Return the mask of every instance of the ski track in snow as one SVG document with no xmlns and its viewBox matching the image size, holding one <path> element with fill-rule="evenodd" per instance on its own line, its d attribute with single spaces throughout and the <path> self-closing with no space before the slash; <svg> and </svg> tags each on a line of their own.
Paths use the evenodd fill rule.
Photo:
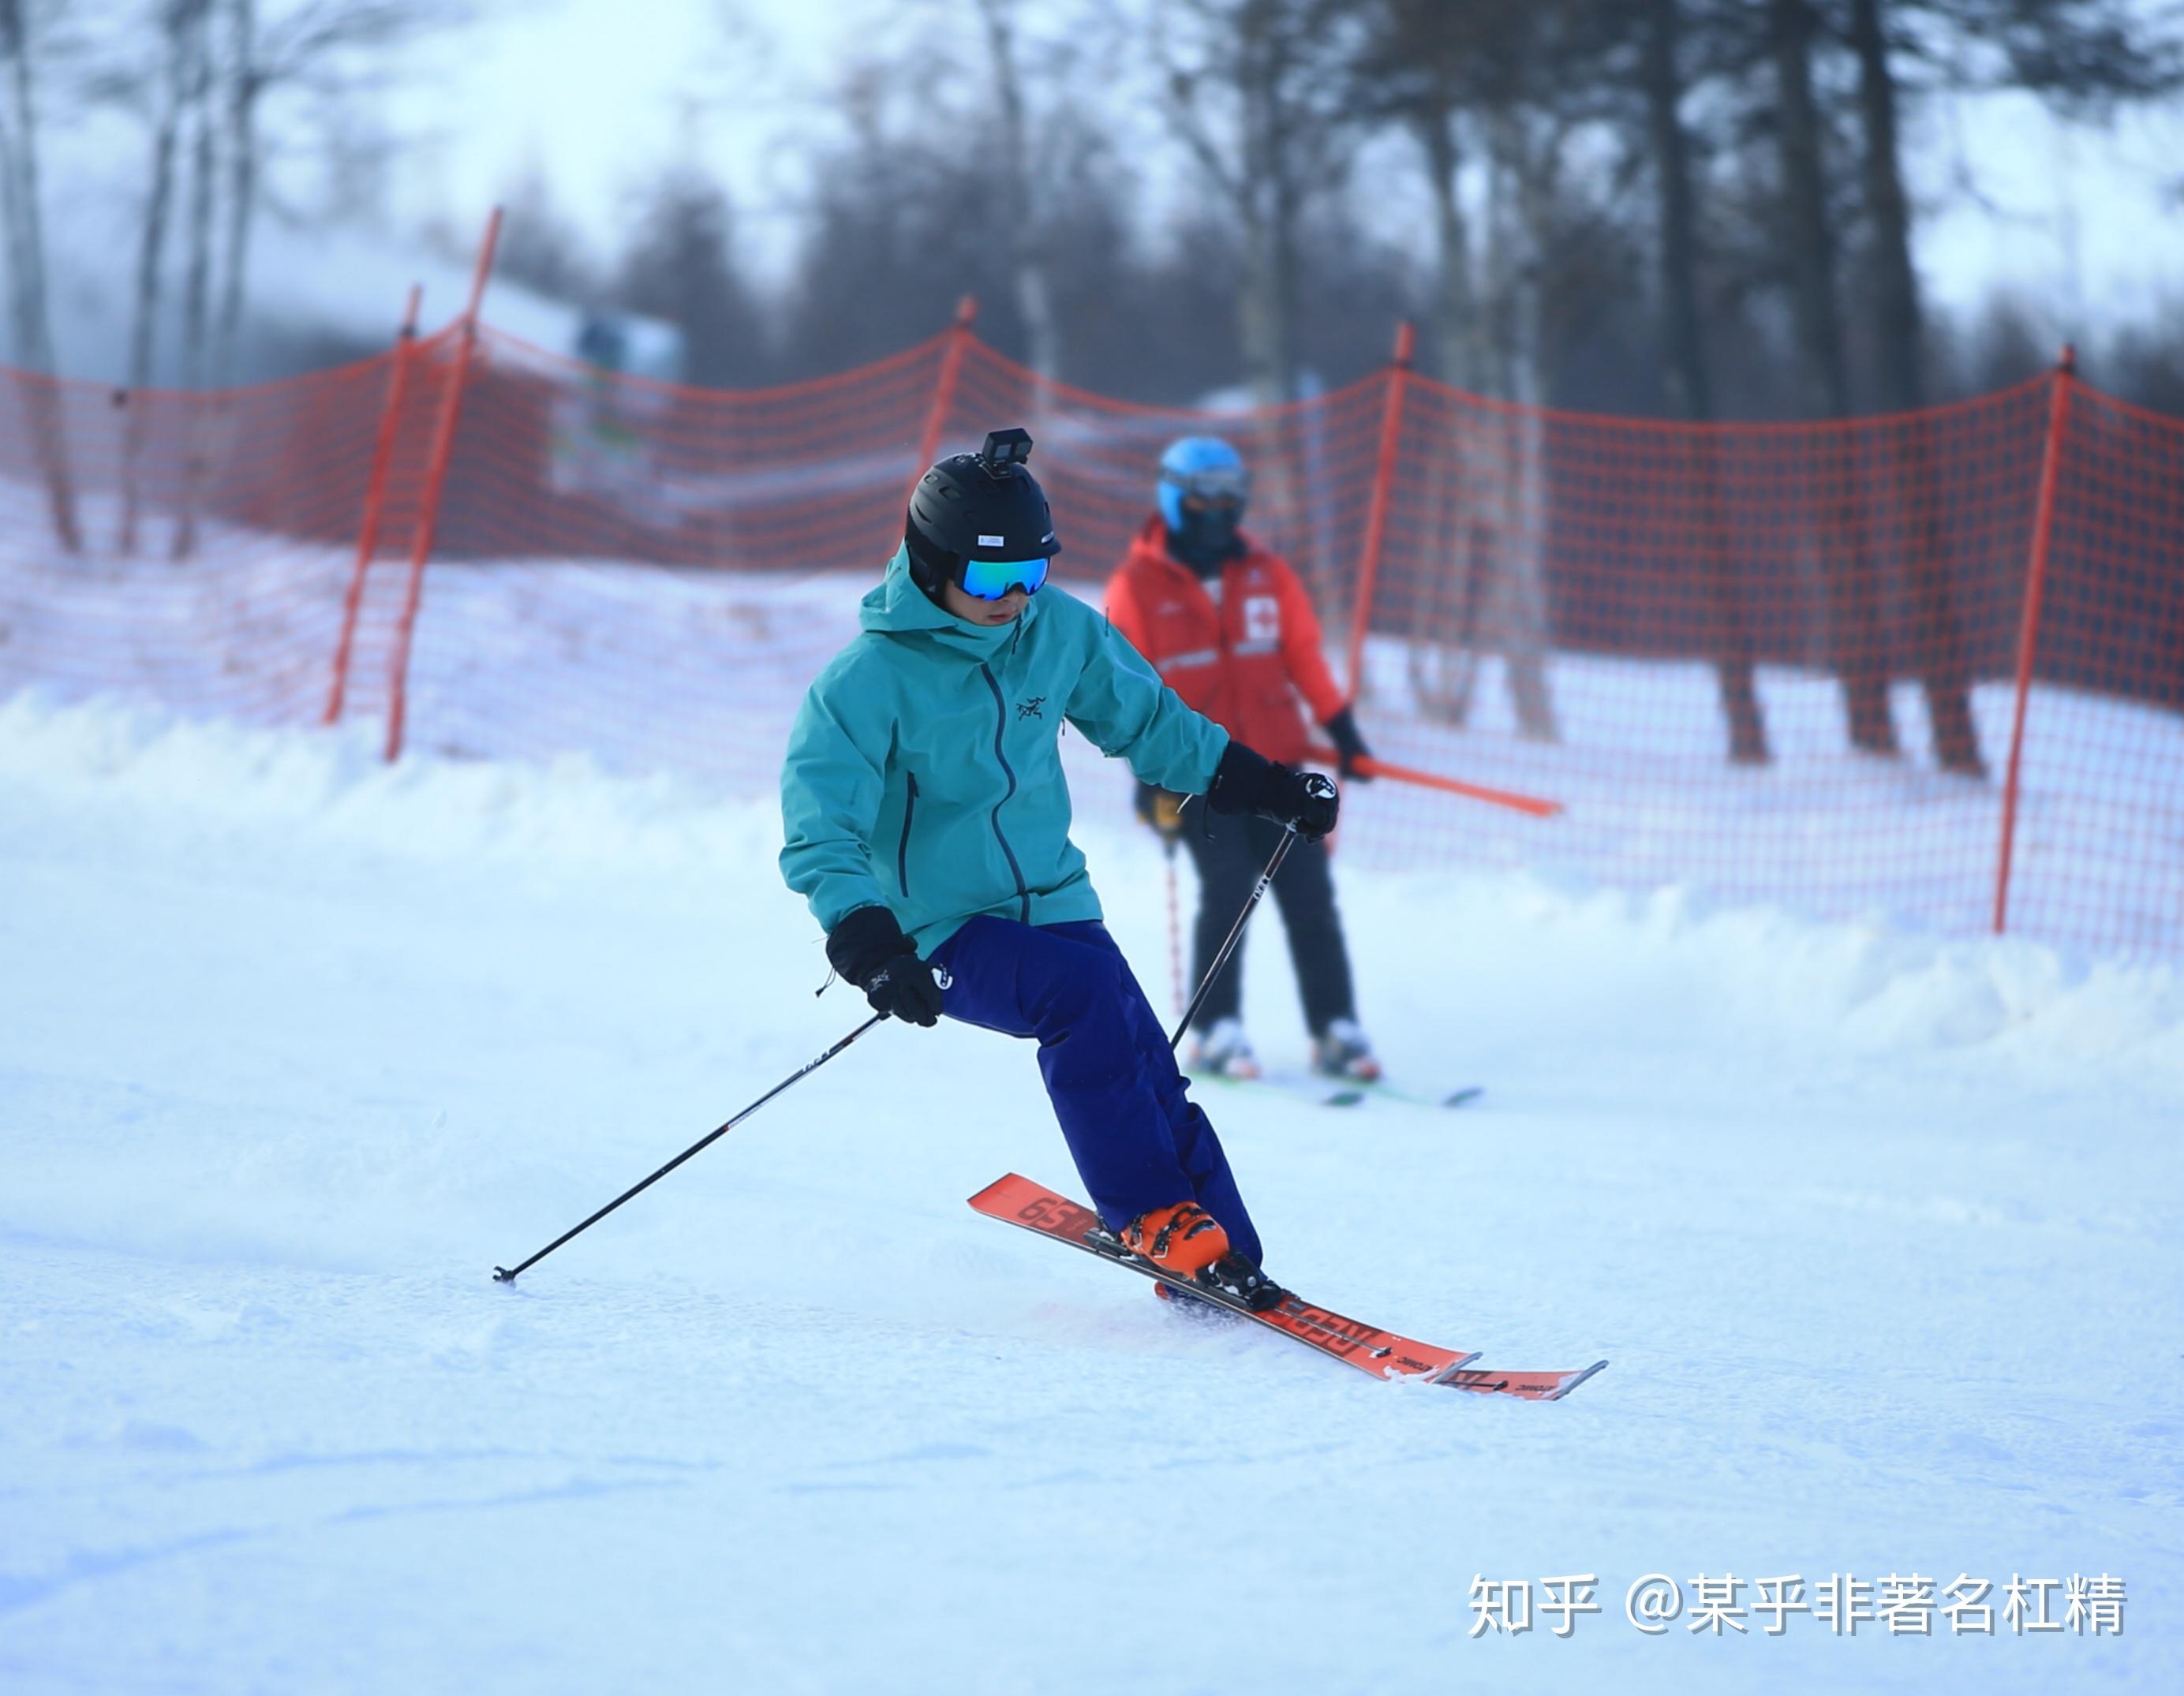
<svg viewBox="0 0 2184 1696">
<path fill-rule="evenodd" d="M 882 1029 L 509 1289 L 489 1281 L 821 1050 L 862 1015 L 827 975 L 816 929 L 773 871 L 774 813 L 583 765 L 371 759 L 370 740 L 192 723 L 137 709 L 14 699 L 0 719 L 0 1691 L 868 1690 L 1351 1691 L 1546 1684 L 1652 1689 L 2175 1689 L 2184 1670 L 2184 1297 L 2176 1268 L 2184 1238 L 2184 987 L 2172 967 L 2090 963 L 2026 943 L 1957 942 L 1505 873 L 1342 876 L 1368 1021 L 1399 1077 L 1490 1088 L 1460 1114 L 1376 1102 L 1345 1114 L 1256 1094 L 1208 1098 L 1269 1245 L 1269 1269 L 1319 1302 L 1513 1369 L 1614 1364 L 1564 1403 L 1536 1406 L 1369 1381 L 1251 1327 L 1190 1322 L 1131 1279 L 974 1216 L 962 1198 L 1008 1169 L 1080 1193 L 1025 1048 L 967 1028 Z M 1791 1620 L 1786 1636 L 1640 1635 L 1622 1615 L 1630 1583 L 1666 1575 L 1984 1576 L 2122 1576 L 2126 1634 L 1925 1638 Z M 1166 1003 L 1165 870 L 1150 838 L 1094 823 L 1084 839 L 1119 939 Z M 1556 1636 L 1470 1637 L 1474 1579 L 1596 1573 L 1602 1614 Z M 1278 937 L 1251 946 L 1246 1002 L 1262 1049 L 1294 1065 L 1304 1043 Z"/>
</svg>

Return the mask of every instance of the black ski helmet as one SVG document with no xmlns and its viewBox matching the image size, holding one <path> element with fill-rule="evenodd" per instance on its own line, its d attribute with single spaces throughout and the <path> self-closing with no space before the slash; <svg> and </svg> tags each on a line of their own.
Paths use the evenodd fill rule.
<svg viewBox="0 0 2184 1696">
<path fill-rule="evenodd" d="M 944 583 L 961 583 L 967 560 L 1016 561 L 1050 558 L 1060 551 L 1048 501 L 1027 465 L 1033 439 L 1022 427 L 990 431 L 978 453 L 957 453 L 941 459 L 921 477 L 910 498 L 905 531 L 912 578 L 927 594 L 937 597 Z"/>
</svg>

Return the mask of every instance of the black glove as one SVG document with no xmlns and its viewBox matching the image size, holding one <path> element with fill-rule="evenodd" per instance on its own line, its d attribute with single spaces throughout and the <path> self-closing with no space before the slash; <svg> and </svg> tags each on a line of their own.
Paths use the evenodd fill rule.
<svg viewBox="0 0 2184 1696">
<path fill-rule="evenodd" d="M 901 930 L 891 911 L 884 906 L 872 905 L 854 909 L 829 932 L 827 945 L 827 958 L 841 976 L 862 989 L 874 1011 L 926 1027 L 935 1026 L 943 1009 L 942 988 L 929 965 L 918 957 L 914 943 Z"/>
<path fill-rule="evenodd" d="M 1339 810 L 1339 793 L 1333 781 L 1318 772 L 1301 772 L 1268 759 L 1232 738 L 1221 760 L 1206 797 L 1206 804 L 1217 813 L 1254 815 L 1295 828 L 1308 840 L 1319 840 L 1334 829 Z"/>
<path fill-rule="evenodd" d="M 1140 781 L 1138 785 L 1134 807 L 1139 817 L 1154 829 L 1166 845 L 1172 848 L 1182 835 L 1184 797 L 1158 787 Z"/>
<path fill-rule="evenodd" d="M 1357 760 L 1372 758 L 1356 726 L 1351 708 L 1346 705 L 1323 722 L 1323 727 L 1337 750 L 1340 775 L 1346 780 L 1362 782 L 1369 781 L 1369 775 L 1357 769 Z"/>
</svg>

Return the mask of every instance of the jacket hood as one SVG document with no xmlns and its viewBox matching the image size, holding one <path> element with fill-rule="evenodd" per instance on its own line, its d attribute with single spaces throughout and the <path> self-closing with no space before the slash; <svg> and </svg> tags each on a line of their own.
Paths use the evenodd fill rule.
<svg viewBox="0 0 2184 1696">
<path fill-rule="evenodd" d="M 889 563 L 882 582 L 861 598 L 858 623 L 864 631 L 898 635 L 921 633 L 938 644 L 977 661 L 987 660 L 1031 625 L 1039 612 L 1039 596 L 1033 593 L 1018 619 L 1000 626 L 976 626 L 947 611 L 918 587 L 910 573 L 907 543 L 900 546 Z"/>
</svg>

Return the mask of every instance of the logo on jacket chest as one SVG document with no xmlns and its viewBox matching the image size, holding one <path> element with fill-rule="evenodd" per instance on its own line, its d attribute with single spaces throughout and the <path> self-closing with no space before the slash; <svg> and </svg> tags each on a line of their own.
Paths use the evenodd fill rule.
<svg viewBox="0 0 2184 1696">
<path fill-rule="evenodd" d="M 1019 721 L 1026 719 L 1037 718 L 1043 720 L 1043 708 L 1046 697 L 1038 696 L 1017 702 L 1017 709 Z"/>
<path fill-rule="evenodd" d="M 1255 642 L 1279 641 L 1280 628 L 1279 601 L 1275 596 L 1254 594 L 1245 598 L 1242 605 L 1244 640 Z"/>
</svg>

